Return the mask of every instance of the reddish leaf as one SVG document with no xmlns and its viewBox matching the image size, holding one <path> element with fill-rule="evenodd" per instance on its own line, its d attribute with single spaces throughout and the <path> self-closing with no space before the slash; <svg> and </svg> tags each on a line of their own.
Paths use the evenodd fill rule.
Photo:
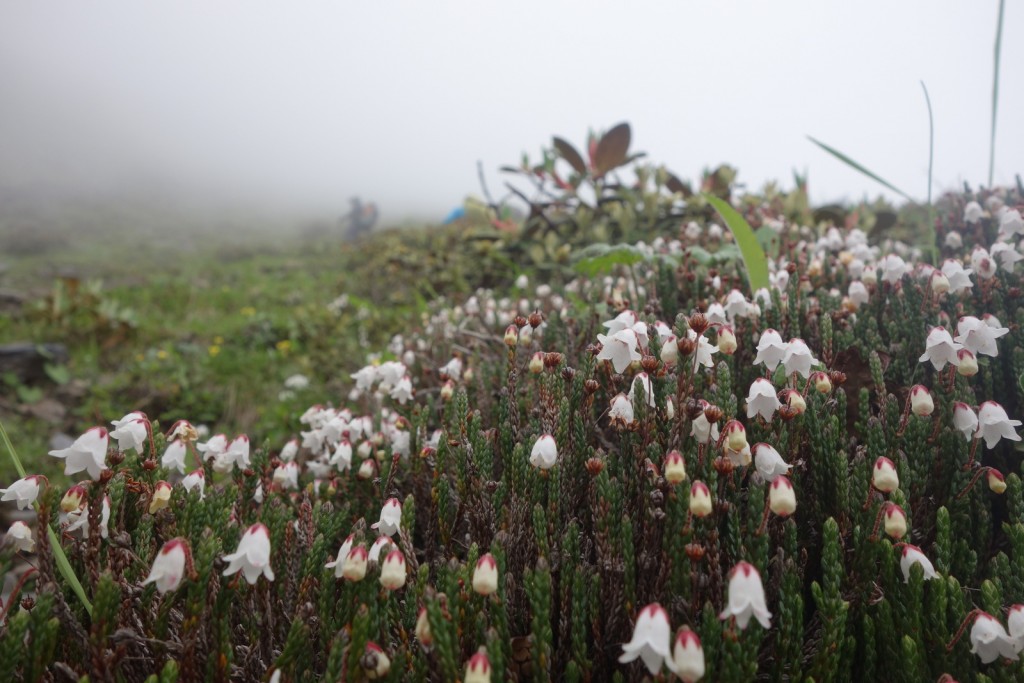
<svg viewBox="0 0 1024 683">
<path fill-rule="evenodd" d="M 567 161 L 578 174 L 585 175 L 587 170 L 585 163 L 581 156 L 571 144 L 558 136 L 553 136 L 553 146 L 561 157 Z"/>
<path fill-rule="evenodd" d="M 597 174 L 601 176 L 626 162 L 631 138 L 631 132 L 629 124 L 624 122 L 617 125 L 607 132 L 598 142 L 594 156 L 594 166 Z"/>
<path fill-rule="evenodd" d="M 669 191 L 673 193 L 681 193 L 684 198 L 688 198 L 694 194 L 689 184 L 682 181 L 676 176 L 670 172 L 667 173 L 666 186 Z"/>
</svg>

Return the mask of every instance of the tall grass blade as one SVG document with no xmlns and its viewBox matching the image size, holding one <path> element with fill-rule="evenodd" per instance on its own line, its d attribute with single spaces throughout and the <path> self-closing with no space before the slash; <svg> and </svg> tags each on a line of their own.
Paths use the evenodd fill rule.
<svg viewBox="0 0 1024 683">
<path fill-rule="evenodd" d="M 811 136 L 807 136 L 810 141 L 848 165 L 903 197 L 909 201 L 914 201 L 909 195 L 847 156 L 834 148 L 816 139 Z"/>
<path fill-rule="evenodd" d="M 740 250 L 752 291 L 769 287 L 769 276 L 766 255 L 754 232 L 743 216 L 725 201 L 707 193 L 704 198 L 713 206 L 732 233 Z"/>
<path fill-rule="evenodd" d="M 40 525 L 45 524 L 47 530 L 50 543 L 58 570 L 71 587 L 90 616 L 92 615 L 92 606 L 86 595 L 83 587 L 75 573 L 60 544 L 57 536 L 48 523 L 40 519 Z M 19 475 L 24 478 L 27 474 L 1 421 L 0 423 L 0 437 Z"/>
<path fill-rule="evenodd" d="M 934 146 L 934 131 L 933 112 L 928 91 L 925 83 L 921 80 L 921 84 L 924 94 L 928 111 L 929 121 L 929 154 L 928 177 L 928 189 L 927 194 L 929 207 L 932 202 L 933 162 Z"/>
<path fill-rule="evenodd" d="M 993 182 L 996 127 L 998 104 L 998 91 L 1001 55 L 1001 40 L 1004 16 L 1005 0 L 1000 0 L 994 51 L 994 69 L 992 99 L 992 107 L 990 141 L 990 155 L 988 179 L 988 185 L 991 189 Z"/>
</svg>

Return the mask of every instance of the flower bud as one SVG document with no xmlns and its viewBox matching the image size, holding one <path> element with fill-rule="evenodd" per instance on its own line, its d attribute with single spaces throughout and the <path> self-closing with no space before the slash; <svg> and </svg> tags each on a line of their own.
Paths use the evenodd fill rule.
<svg viewBox="0 0 1024 683">
<path fill-rule="evenodd" d="M 832 392 L 833 386 L 831 379 L 827 373 L 820 371 L 812 373 L 811 379 L 817 391 L 822 394 L 828 394 Z"/>
<path fill-rule="evenodd" d="M 424 647 L 428 648 L 432 645 L 433 639 L 430 628 L 428 614 L 425 607 L 421 607 L 419 611 L 415 626 L 414 633 L 416 638 Z"/>
<path fill-rule="evenodd" d="M 937 294 L 944 294 L 948 292 L 950 288 L 950 282 L 948 278 L 941 270 L 936 269 L 932 271 L 930 279 L 930 286 L 933 293 Z"/>
<path fill-rule="evenodd" d="M 442 400 L 446 402 L 450 400 L 454 393 L 455 386 L 453 381 L 449 379 L 443 385 L 440 391 L 440 396 Z"/>
<path fill-rule="evenodd" d="M 518 328 L 513 324 L 507 327 L 504 336 L 504 342 L 508 347 L 513 348 L 517 345 L 518 339 Z"/>
<path fill-rule="evenodd" d="M 796 500 L 794 488 L 788 478 L 782 475 L 778 475 L 772 482 L 769 491 L 769 507 L 772 512 L 778 516 L 785 517 L 794 513 L 796 509 Z"/>
<path fill-rule="evenodd" d="M 343 578 L 355 582 L 361 581 L 366 576 L 368 561 L 368 553 L 364 545 L 360 544 L 352 548 L 344 560 L 342 574 Z"/>
<path fill-rule="evenodd" d="M 701 642 L 696 633 L 684 625 L 677 633 L 672 654 L 672 671 L 685 683 L 694 683 L 704 676 L 705 670 L 705 662 L 704 653 Z"/>
<path fill-rule="evenodd" d="M 726 325 L 719 327 L 717 339 L 718 347 L 720 352 L 726 355 L 733 355 L 737 349 L 737 342 L 734 331 L 731 326 Z"/>
<path fill-rule="evenodd" d="M 895 540 L 903 539 L 907 532 L 907 522 L 904 510 L 899 505 L 889 502 L 884 507 L 884 532 L 891 538 Z"/>
<path fill-rule="evenodd" d="M 496 592 L 498 588 L 498 570 L 495 558 L 490 553 L 486 553 L 478 559 L 472 578 L 472 585 L 474 590 L 479 594 L 486 596 Z"/>
<path fill-rule="evenodd" d="M 899 487 L 899 481 L 897 472 L 894 463 L 889 459 L 883 456 L 878 458 L 875 463 L 872 474 L 872 484 L 879 492 L 888 493 L 894 491 Z"/>
<path fill-rule="evenodd" d="M 359 479 L 366 480 L 373 478 L 376 474 L 377 468 L 376 462 L 371 458 L 363 460 L 357 472 L 357 476 Z"/>
<path fill-rule="evenodd" d="M 710 491 L 706 484 L 701 481 L 696 481 L 691 487 L 689 501 L 689 510 L 692 515 L 699 518 L 703 518 L 711 514 L 713 507 Z"/>
<path fill-rule="evenodd" d="M 788 389 L 783 392 L 783 397 L 788 407 L 795 412 L 796 415 L 802 415 L 806 410 L 806 402 L 803 396 L 799 391 L 792 389 Z"/>
<path fill-rule="evenodd" d="M 481 647 L 475 654 L 471 656 L 467 663 L 463 683 L 490 683 L 491 679 L 491 665 L 486 653 L 486 647 Z"/>
<path fill-rule="evenodd" d="M 744 450 L 748 445 L 745 427 L 738 420 L 732 419 L 724 426 L 724 431 L 726 438 L 726 444 L 729 450 L 739 452 Z"/>
<path fill-rule="evenodd" d="M 544 368 L 544 353 L 539 351 L 532 355 L 529 364 L 529 371 L 533 374 L 540 374 Z"/>
<path fill-rule="evenodd" d="M 382 586 L 389 590 L 396 590 L 401 588 L 405 585 L 406 579 L 406 563 L 403 554 L 398 549 L 393 549 L 388 554 L 381 568 L 381 574 L 379 580 Z"/>
<path fill-rule="evenodd" d="M 960 375 L 966 377 L 971 377 L 977 374 L 979 370 L 977 359 L 974 353 L 966 349 L 961 349 L 957 352 L 958 362 L 957 370 Z"/>
<path fill-rule="evenodd" d="M 380 647 L 374 641 L 368 641 L 366 645 L 366 650 L 361 660 L 361 664 L 368 679 L 376 679 L 385 677 L 389 673 L 391 664 L 390 660 Z"/>
<path fill-rule="evenodd" d="M 664 468 L 664 475 L 666 480 L 673 485 L 678 484 L 686 479 L 685 461 L 678 450 L 673 450 L 665 457 Z"/>
<path fill-rule="evenodd" d="M 60 503 L 60 511 L 67 513 L 73 512 L 80 509 L 87 495 L 85 487 L 81 485 L 76 485 L 67 490 Z"/>
<path fill-rule="evenodd" d="M 670 396 L 666 398 L 666 418 L 670 421 L 674 419 L 675 415 L 675 408 L 674 401 L 673 397 Z"/>
<path fill-rule="evenodd" d="M 149 514 L 155 514 L 158 510 L 166 508 L 169 504 L 172 492 L 172 487 L 167 481 L 158 481 L 155 486 L 149 507 Z"/>
<path fill-rule="evenodd" d="M 934 410 L 934 402 L 927 388 L 922 385 L 914 385 L 910 391 L 911 411 L 916 415 L 920 417 L 926 417 L 931 415 Z"/>
<path fill-rule="evenodd" d="M 993 468 L 987 468 L 987 482 L 990 489 L 994 494 L 1001 495 L 1006 491 L 1007 487 L 1004 476 L 997 470 Z"/>
</svg>

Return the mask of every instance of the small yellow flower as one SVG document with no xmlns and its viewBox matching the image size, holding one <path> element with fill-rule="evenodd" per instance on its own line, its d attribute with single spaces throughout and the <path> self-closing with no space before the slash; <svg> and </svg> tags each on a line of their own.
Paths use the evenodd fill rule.
<svg viewBox="0 0 1024 683">
<path fill-rule="evenodd" d="M 223 337 L 218 335 L 214 337 L 214 341 L 213 339 L 215 345 L 219 345 L 223 344 L 224 340 Z"/>
<path fill-rule="evenodd" d="M 256 309 L 251 306 L 244 306 L 240 311 L 242 315 L 249 317 L 256 315 Z"/>
<path fill-rule="evenodd" d="M 292 344 L 290 340 L 282 340 L 276 343 L 276 347 L 279 352 L 283 354 L 287 354 L 291 350 Z"/>
<path fill-rule="evenodd" d="M 159 360 L 166 360 L 169 356 L 168 352 L 163 349 L 159 349 L 161 350 L 158 350 L 156 355 Z"/>
<path fill-rule="evenodd" d="M 215 344 L 208 347 L 208 354 L 212 357 L 216 356 L 220 353 L 221 349 L 219 345 Z"/>
</svg>

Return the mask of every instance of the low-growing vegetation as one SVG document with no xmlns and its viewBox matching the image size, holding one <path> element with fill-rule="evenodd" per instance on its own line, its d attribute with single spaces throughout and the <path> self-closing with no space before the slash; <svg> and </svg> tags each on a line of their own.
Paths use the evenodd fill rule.
<svg viewBox="0 0 1024 683">
<path fill-rule="evenodd" d="M 542 202 L 518 190 L 531 212 L 522 225 L 510 224 L 504 202 L 490 202 L 479 219 L 432 231 L 382 233 L 342 247 L 289 249 L 208 270 L 202 257 L 176 272 L 156 272 L 129 289 L 61 280 L 0 327 L 5 336 L 66 344 L 70 357 L 35 384 L 8 377 L 22 407 L 56 396 L 73 410 L 56 420 L 74 439 L 48 446 L 39 418 L 5 405 L 9 456 L 27 469 L 4 478 L 3 506 L 27 513 L 7 531 L 0 566 L 14 581 L 0 608 L 0 680 L 544 681 L 747 680 L 842 681 L 1016 681 L 1024 676 L 1024 499 L 1018 447 L 1024 392 L 1020 187 L 948 194 L 931 207 L 809 207 L 803 178 L 791 192 L 736 193 L 731 168 L 709 172 L 698 190 L 628 154 L 628 127 L 593 139 L 587 161 L 563 140 L 514 172 L 533 179 Z"/>
</svg>

